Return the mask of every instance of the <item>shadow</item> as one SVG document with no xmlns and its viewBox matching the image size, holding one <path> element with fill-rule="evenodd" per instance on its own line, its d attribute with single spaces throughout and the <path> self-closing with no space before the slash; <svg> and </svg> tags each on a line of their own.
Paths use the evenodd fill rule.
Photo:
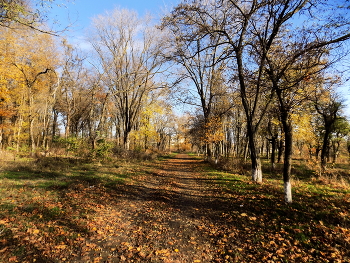
<svg viewBox="0 0 350 263">
<path fill-rule="evenodd" d="M 189 161 L 187 160 L 196 161 L 196 163 L 204 163 L 205 161 L 201 159 L 194 157 L 189 156 L 185 156 L 181 155 L 182 156 L 175 156 L 169 159 L 182 160 L 184 160 Z"/>
<path fill-rule="evenodd" d="M 57 178 L 62 177 L 62 174 L 57 172 L 40 172 L 36 170 L 30 169 L 22 169 L 20 170 L 9 171 L 5 173 L 4 173 L 2 177 L 7 179 L 14 180 L 28 180 L 47 179 L 53 179 Z"/>
<path fill-rule="evenodd" d="M 54 191 L 60 206 L 48 207 L 45 203 L 36 202 L 19 207 L 9 204 L 0 205 L 0 215 L 15 213 L 26 214 L 26 222 L 45 224 L 55 222 L 58 228 L 83 237 L 96 245 L 100 242 L 90 228 L 82 223 L 87 218 L 104 216 L 96 207 L 105 206 L 120 212 L 119 218 L 127 225 L 122 236 L 114 237 L 111 248 L 116 249 L 116 245 L 123 238 L 133 246 L 153 248 L 155 250 L 169 247 L 170 238 L 181 241 L 181 249 L 188 250 L 189 254 L 197 250 L 198 243 L 207 245 L 211 248 L 215 248 L 213 260 L 203 262 L 235 262 L 237 247 L 246 254 L 266 256 L 260 244 L 270 242 L 269 238 L 277 236 L 282 240 L 297 240 L 307 248 L 319 246 L 320 251 L 327 249 L 316 242 L 321 239 L 324 244 L 334 244 L 329 235 L 315 224 L 321 220 L 323 225 L 350 227 L 350 219 L 341 216 L 338 208 L 344 208 L 344 200 L 339 199 L 329 200 L 319 195 L 311 195 L 306 198 L 303 194 L 294 193 L 295 202 L 290 205 L 283 204 L 281 188 L 268 185 L 259 185 L 232 178 L 209 177 L 194 173 L 194 167 L 202 166 L 203 162 L 194 158 L 178 157 L 164 161 L 162 169 L 155 165 L 148 164 L 147 169 L 155 168 L 158 172 L 142 171 L 141 176 L 137 174 L 132 176 L 107 172 L 103 173 L 115 177 L 109 178 L 101 177 L 97 168 L 91 167 L 74 167 L 78 164 L 73 162 L 74 173 L 69 175 L 60 172 L 58 164 L 48 164 L 59 171 L 39 172 L 33 168 L 21 171 L 10 171 L 9 178 L 16 180 L 26 180 L 47 179 L 47 183 L 40 186 L 44 189 Z M 2 232 L 0 237 L 9 240 L 6 246 L 0 243 L 0 250 L 6 247 L 23 247 L 23 252 L 18 252 L 20 260 L 30 256 L 27 251 L 36 251 L 36 262 L 57 262 L 42 251 L 14 237 L 10 229 Z M 131 262 L 156 262 L 144 257 L 137 250 L 127 259 Z M 66 236 L 58 233 L 57 238 L 62 238 L 64 244 L 70 244 Z M 67 260 L 73 262 L 84 262 L 78 255 Z M 75 254 L 79 255 L 81 248 L 78 243 L 73 249 Z M 113 262 L 106 259 L 111 255 L 106 252 L 102 259 L 106 262 Z M 63 159 L 58 162 L 65 165 L 71 162 Z M 33 186 L 23 186 L 29 192 Z M 274 249 L 270 247 L 268 253 L 274 253 Z M 156 256 L 155 251 L 150 251 L 151 255 Z M 348 250 L 348 245 L 341 243 Z M 57 234 L 54 228 L 52 234 Z M 219 242 L 225 242 L 224 246 Z M 305 249 L 297 245 L 299 249 Z M 103 212 L 108 213 L 107 209 Z"/>
<path fill-rule="evenodd" d="M 170 174 L 165 174 L 163 173 L 161 174 L 153 172 L 145 171 L 145 173 L 151 176 L 156 177 L 160 179 L 166 179 L 164 178 L 172 179 L 170 178 L 177 179 L 186 181 L 203 182 L 210 182 L 214 183 L 223 182 L 243 182 L 240 180 L 236 179 L 216 178 L 195 177 L 179 176 L 174 176 Z M 162 170 L 164 171 L 171 172 L 177 172 L 181 169 L 170 169 L 166 168 Z"/>
</svg>

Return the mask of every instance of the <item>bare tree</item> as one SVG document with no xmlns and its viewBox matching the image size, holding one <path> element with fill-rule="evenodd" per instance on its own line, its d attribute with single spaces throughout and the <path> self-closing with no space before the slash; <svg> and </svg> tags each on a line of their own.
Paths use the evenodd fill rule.
<svg viewBox="0 0 350 263">
<path fill-rule="evenodd" d="M 292 115 L 297 113 L 303 107 L 303 103 L 310 98 L 310 94 L 319 90 L 317 83 L 323 80 L 325 75 L 320 74 L 345 56 L 348 52 L 339 52 L 343 51 L 341 43 L 350 38 L 349 30 L 350 20 L 341 16 L 344 10 L 340 7 L 335 8 L 331 4 L 320 1 L 313 3 L 310 1 L 304 1 L 298 8 L 294 8 L 293 13 L 286 17 L 286 20 L 276 36 L 273 44 L 265 55 L 257 52 L 260 57 L 265 56 L 265 69 L 266 76 L 271 83 L 272 89 L 276 94 L 279 107 L 279 114 L 283 129 L 285 142 L 283 175 L 285 198 L 286 203 L 292 203 L 291 176 L 292 159 L 293 149 L 293 125 Z M 298 4 L 298 1 L 284 1 L 286 9 Z M 257 50 L 264 46 L 264 41 L 259 40 Z M 274 16 L 275 12 L 272 12 L 268 15 L 273 19 L 279 19 Z M 299 22 L 302 26 L 297 25 L 294 17 L 300 18 Z M 332 13 L 327 10 L 331 7 Z M 334 24 L 337 19 L 339 24 Z"/>
<path fill-rule="evenodd" d="M 161 71 L 162 62 L 161 51 L 164 44 L 164 40 L 160 31 L 150 24 L 151 20 L 149 16 L 140 19 L 135 12 L 123 9 L 116 9 L 111 12 L 95 17 L 93 21 L 93 32 L 90 39 L 92 45 L 97 55 L 98 65 L 95 66 L 101 73 L 101 79 L 108 88 L 117 110 L 117 117 L 121 126 L 117 128 L 122 136 L 122 145 L 124 149 L 129 149 L 129 135 L 137 122 L 142 107 L 147 96 L 152 89 L 157 88 L 156 81 L 156 77 Z"/>
<path fill-rule="evenodd" d="M 84 114 L 86 115 L 89 110 L 90 103 L 87 96 L 89 88 L 86 85 L 88 77 L 88 70 L 83 66 L 85 58 L 81 53 L 81 52 L 69 44 L 65 40 L 62 42 L 63 50 L 63 59 L 61 77 L 61 83 L 56 102 L 55 110 L 61 114 L 63 118 L 65 129 L 65 139 L 72 135 L 76 136 L 78 132 L 78 125 Z"/>
<path fill-rule="evenodd" d="M 43 33 L 57 36 L 58 32 L 48 29 L 43 26 L 47 19 L 47 12 L 50 7 L 53 4 L 54 0 L 0 0 L 0 27 L 6 27 L 12 29 L 29 29 L 37 31 Z"/>
<path fill-rule="evenodd" d="M 321 116 L 322 120 L 322 126 L 323 133 L 322 131 L 323 136 L 321 152 L 321 169 L 323 173 L 326 169 L 327 163 L 327 158 L 329 155 L 330 146 L 331 138 L 331 134 L 336 130 L 336 126 L 337 122 L 341 120 L 340 114 L 343 107 L 344 103 L 334 91 L 327 89 L 321 89 L 314 92 L 316 93 L 313 99 L 314 103 L 317 113 Z"/>
<path fill-rule="evenodd" d="M 242 103 L 244 109 L 247 122 L 247 130 L 252 166 L 252 179 L 257 182 L 262 182 L 262 175 L 260 158 L 256 138 L 257 131 L 272 97 L 273 92 L 264 85 L 263 72 L 266 55 L 283 21 L 279 21 L 274 25 L 264 14 L 269 6 L 269 1 L 231 1 L 221 0 L 200 2 L 202 1 L 188 1 L 184 4 L 180 4 L 172 13 L 178 17 L 182 16 L 184 21 L 189 21 L 189 24 L 195 25 L 192 30 L 188 30 L 188 35 L 196 36 L 198 38 L 204 38 L 208 37 L 219 39 L 216 45 L 221 47 L 224 51 L 222 59 L 228 59 L 231 67 L 234 72 L 231 77 L 231 81 L 236 83 L 239 87 Z M 257 37 L 263 37 L 265 42 L 262 52 L 263 55 L 257 60 L 251 57 L 255 50 L 253 44 Z M 264 34 L 258 34 L 257 29 L 264 29 Z M 208 46 L 201 49 L 211 49 L 213 46 Z"/>
<path fill-rule="evenodd" d="M 232 76 L 232 81 L 237 81 L 247 122 L 247 131 L 252 164 L 252 179 L 258 182 L 262 181 L 261 165 L 256 135 L 267 109 L 273 98 L 276 94 L 279 103 L 281 119 L 285 135 L 285 156 L 284 171 L 285 199 L 288 203 L 292 202 L 290 180 L 292 145 L 292 124 L 289 119 L 292 108 L 296 101 L 287 99 L 295 97 L 302 100 L 297 88 L 306 76 L 315 74 L 322 69 L 317 67 L 325 68 L 329 63 L 323 60 L 330 50 L 339 50 L 340 43 L 349 39 L 349 20 L 346 9 L 349 7 L 328 1 L 294 0 L 251 0 L 247 1 L 233 0 L 217 0 L 205 1 L 189 0 L 179 6 L 172 12 L 189 23 L 193 29 L 188 29 L 188 34 L 201 38 L 209 36 L 215 37 L 219 34 L 222 41 L 217 44 L 223 47 L 232 66 L 236 73 Z M 203 48 L 211 49 L 212 45 Z"/>
<path fill-rule="evenodd" d="M 200 30 L 195 20 L 190 20 L 188 16 L 195 14 L 199 20 L 201 18 L 196 14 L 186 12 L 187 6 L 180 5 L 171 15 L 163 18 L 162 28 L 166 30 L 169 40 L 169 47 L 166 57 L 174 62 L 179 66 L 178 75 L 180 80 L 190 80 L 190 84 L 186 86 L 181 82 L 182 86 L 179 93 L 179 100 L 183 103 L 198 107 L 202 112 L 204 119 L 203 127 L 208 126 L 211 118 L 220 117 L 231 109 L 233 105 L 232 103 L 223 103 L 224 100 L 229 101 L 229 93 L 226 82 L 227 62 L 222 58 L 226 56 L 226 51 L 219 45 L 223 40 L 219 34 L 205 35 L 197 35 L 196 31 Z M 207 156 L 211 157 L 211 147 L 207 144 L 206 149 Z"/>
</svg>

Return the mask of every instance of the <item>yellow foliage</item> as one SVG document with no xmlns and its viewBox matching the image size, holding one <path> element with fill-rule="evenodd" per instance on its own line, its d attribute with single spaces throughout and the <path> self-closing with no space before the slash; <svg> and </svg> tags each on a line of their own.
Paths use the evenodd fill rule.
<svg viewBox="0 0 350 263">
<path fill-rule="evenodd" d="M 312 116 L 306 112 L 302 113 L 304 114 L 297 113 L 299 114 L 292 114 L 292 119 L 294 126 L 294 137 L 296 141 L 300 141 L 305 142 L 311 144 L 316 141 L 316 136 L 314 132 L 314 128 L 312 122 Z"/>
<path fill-rule="evenodd" d="M 222 121 L 219 117 L 211 117 L 204 127 L 205 131 L 204 136 L 202 139 L 204 142 L 209 143 L 217 143 L 223 140 L 224 138 L 223 126 Z"/>
<path fill-rule="evenodd" d="M 42 105 L 36 106 L 46 101 L 52 88 L 57 82 L 57 77 L 54 70 L 58 67 L 59 60 L 53 39 L 50 35 L 40 33 L 27 29 L 17 30 L 5 28 L 0 28 L 1 37 L 0 42 L 0 115 L 3 119 L 3 126 L 7 124 L 7 131 L 11 130 L 14 136 L 18 138 L 25 138 L 29 136 L 19 133 L 27 127 L 23 126 L 28 122 L 27 118 L 30 116 L 36 117 L 36 110 L 42 110 Z M 17 117 L 15 123 L 9 119 L 14 115 Z"/>
</svg>

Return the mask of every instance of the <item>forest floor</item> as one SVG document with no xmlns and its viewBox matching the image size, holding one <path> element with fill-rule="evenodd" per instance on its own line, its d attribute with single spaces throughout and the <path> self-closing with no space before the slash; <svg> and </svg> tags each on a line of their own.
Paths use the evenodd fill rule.
<svg viewBox="0 0 350 263">
<path fill-rule="evenodd" d="M 217 171 L 201 160 L 186 154 L 179 155 L 154 162 L 94 164 L 78 164 L 73 160 L 71 164 L 65 160 L 47 160 L 33 166 L 13 166 L 12 170 L 3 168 L 0 173 L 0 262 L 186 262 L 350 262 L 350 190 L 346 188 L 317 187 L 300 183 L 294 188 L 294 204 L 284 205 L 281 182 L 276 180 L 267 180 L 262 184 L 252 184 L 247 177 Z"/>
</svg>

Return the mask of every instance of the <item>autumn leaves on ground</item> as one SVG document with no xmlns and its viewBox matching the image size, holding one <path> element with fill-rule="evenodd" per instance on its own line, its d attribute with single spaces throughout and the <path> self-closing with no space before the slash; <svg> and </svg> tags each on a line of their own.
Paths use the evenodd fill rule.
<svg viewBox="0 0 350 263">
<path fill-rule="evenodd" d="M 322 185 L 317 186 L 301 181 L 295 188 L 295 202 L 289 206 L 283 203 L 282 188 L 279 178 L 266 180 L 262 185 L 251 183 L 248 177 L 218 171 L 199 159 L 183 154 L 154 161 L 140 162 L 112 161 L 105 163 L 85 163 L 79 159 L 56 158 L 43 158 L 35 163 L 17 164 L 1 171 L 0 236 L 0 262 L 7 262 L 350 262 L 350 222 L 349 218 L 350 192 L 348 188 L 332 188 Z"/>
</svg>

